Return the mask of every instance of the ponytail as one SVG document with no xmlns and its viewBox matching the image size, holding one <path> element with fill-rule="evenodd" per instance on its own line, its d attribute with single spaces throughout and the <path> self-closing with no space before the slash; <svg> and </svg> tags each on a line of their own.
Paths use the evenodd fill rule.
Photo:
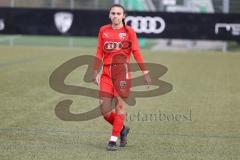
<svg viewBox="0 0 240 160">
<path fill-rule="evenodd" d="M 126 26 L 125 19 L 122 20 L 122 21 L 125 31 L 128 32 L 128 30 Z"/>
</svg>

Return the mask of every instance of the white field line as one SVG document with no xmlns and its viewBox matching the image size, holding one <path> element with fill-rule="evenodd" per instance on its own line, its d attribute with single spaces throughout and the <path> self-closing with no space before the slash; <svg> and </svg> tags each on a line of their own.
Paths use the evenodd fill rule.
<svg viewBox="0 0 240 160">
<path fill-rule="evenodd" d="M 18 36 L 8 36 L 1 38 L 0 37 L 0 42 L 2 42 L 14 40 L 22 37 L 21 35 L 16 35 Z"/>
</svg>

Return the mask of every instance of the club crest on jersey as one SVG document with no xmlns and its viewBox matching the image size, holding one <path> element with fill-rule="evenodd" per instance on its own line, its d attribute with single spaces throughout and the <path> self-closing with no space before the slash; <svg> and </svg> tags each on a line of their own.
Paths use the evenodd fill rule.
<svg viewBox="0 0 240 160">
<path fill-rule="evenodd" d="M 122 41 L 123 40 L 126 38 L 126 33 L 119 33 L 119 37 Z"/>
<path fill-rule="evenodd" d="M 127 82 L 125 81 L 120 81 L 120 88 L 125 88 L 127 84 Z"/>
</svg>

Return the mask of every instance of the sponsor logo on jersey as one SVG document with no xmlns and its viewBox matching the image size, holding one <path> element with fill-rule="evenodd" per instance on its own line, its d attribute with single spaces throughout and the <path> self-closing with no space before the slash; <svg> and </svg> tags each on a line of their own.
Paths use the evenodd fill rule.
<svg viewBox="0 0 240 160">
<path fill-rule="evenodd" d="M 105 51 L 109 52 L 110 51 L 124 49 L 124 50 L 126 49 L 130 49 L 132 44 L 130 41 L 126 41 L 116 42 L 107 41 L 104 43 L 104 47 L 103 47 Z"/>
<path fill-rule="evenodd" d="M 54 19 L 55 25 L 59 32 L 63 34 L 67 32 L 71 27 L 73 20 L 73 14 L 68 12 L 57 12 L 56 14 L 55 12 Z"/>
</svg>

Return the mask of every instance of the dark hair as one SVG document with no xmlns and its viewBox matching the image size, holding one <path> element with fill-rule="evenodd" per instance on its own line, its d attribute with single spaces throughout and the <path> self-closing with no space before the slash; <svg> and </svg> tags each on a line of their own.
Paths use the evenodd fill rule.
<svg viewBox="0 0 240 160">
<path fill-rule="evenodd" d="M 122 5 L 118 4 L 113 4 L 110 8 L 109 12 L 113 7 L 117 7 L 122 8 L 124 14 L 126 15 L 126 11 L 124 7 Z M 125 19 L 126 18 L 122 19 L 122 22 L 124 27 L 126 31 L 127 33 L 128 31 L 127 27 L 126 29 Z"/>
</svg>

